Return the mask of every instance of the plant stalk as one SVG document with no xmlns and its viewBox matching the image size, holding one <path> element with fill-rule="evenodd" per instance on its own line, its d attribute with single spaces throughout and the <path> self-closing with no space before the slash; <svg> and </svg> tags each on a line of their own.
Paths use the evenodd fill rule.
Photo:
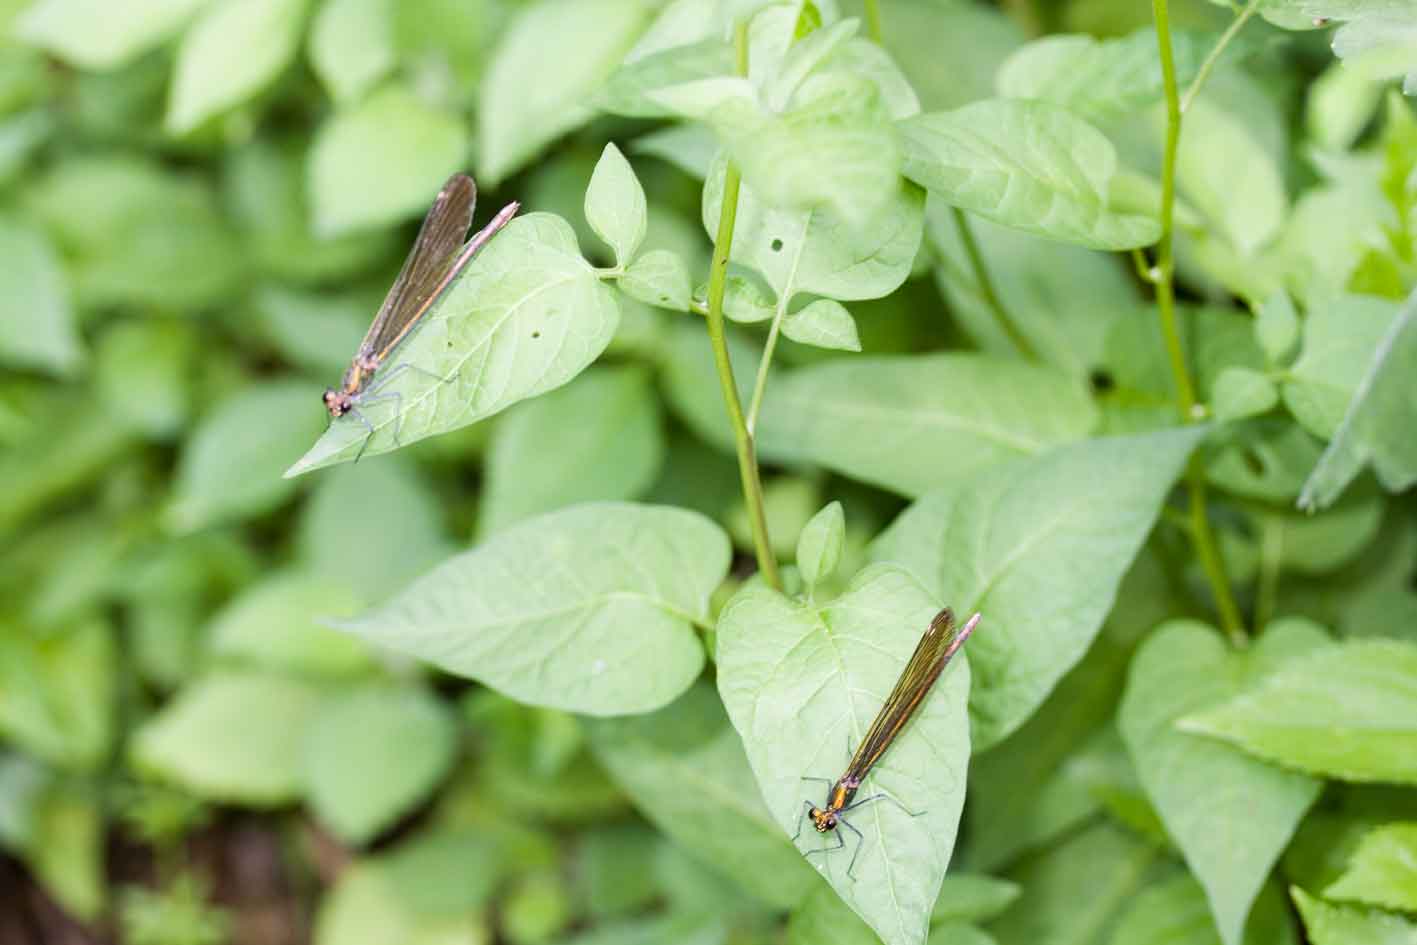
<svg viewBox="0 0 1417 945">
<path fill-rule="evenodd" d="M 1037 360 L 1036 351 L 1004 307 L 995 289 L 977 241 L 964 211 L 958 207 L 951 207 L 951 213 L 959 236 L 970 264 L 979 294 L 1014 347 L 1028 360 Z"/>
<path fill-rule="evenodd" d="M 732 244 L 741 179 L 739 170 L 730 159 L 726 166 L 721 210 L 712 256 L 708 290 L 706 320 L 717 372 L 734 436 L 741 482 L 751 528 L 756 560 L 764 578 L 771 587 L 780 591 L 783 585 L 769 537 L 761 480 L 753 435 L 747 425 L 734 377 L 727 345 L 723 304 L 726 286 L 726 274 Z M 735 25 L 735 45 L 738 73 L 746 76 L 748 47 L 746 20 Z"/>
</svg>

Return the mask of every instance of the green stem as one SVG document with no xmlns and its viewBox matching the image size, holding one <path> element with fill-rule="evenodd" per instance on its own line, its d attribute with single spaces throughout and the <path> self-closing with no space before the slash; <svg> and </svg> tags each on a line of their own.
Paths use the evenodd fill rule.
<svg viewBox="0 0 1417 945">
<path fill-rule="evenodd" d="M 1259 569 L 1254 616 L 1255 627 L 1262 629 L 1268 625 L 1276 609 L 1285 533 L 1284 521 L 1279 515 L 1264 513 L 1261 518 Z"/>
<path fill-rule="evenodd" d="M 1232 22 L 1209 53 L 1198 71 L 1181 102 L 1180 107 L 1182 114 L 1188 111 L 1214 68 L 1224 50 L 1238 34 L 1245 24 L 1258 9 L 1259 0 L 1250 0 L 1246 7 Z"/>
<path fill-rule="evenodd" d="M 1012 344 L 1027 360 L 1037 360 L 1037 355 L 1032 346 L 1002 304 L 993 285 L 980 249 L 964 211 L 957 207 L 951 207 L 952 216 L 971 267 L 979 294 Z"/>
<path fill-rule="evenodd" d="M 1162 230 L 1153 271 L 1159 313 L 1177 396 L 1177 409 L 1184 424 L 1197 423 L 1201 415 L 1182 346 L 1177 320 L 1174 286 L 1174 216 L 1176 171 L 1182 112 L 1178 91 L 1169 24 L 1168 0 L 1152 0 L 1166 102 L 1167 128 L 1162 170 L 1160 220 Z M 1209 583 L 1222 626 L 1236 646 L 1244 645 L 1247 639 L 1242 619 L 1231 590 L 1207 512 L 1205 478 L 1200 462 L 1193 460 L 1188 465 L 1185 478 L 1189 499 L 1190 531 L 1197 555 Z"/>
<path fill-rule="evenodd" d="M 865 16 L 868 36 L 877 45 L 883 45 L 881 18 L 877 0 L 865 0 Z"/>
<path fill-rule="evenodd" d="M 786 314 L 787 299 L 779 299 L 759 365 L 746 422 L 750 433 L 755 433 L 757 420 L 765 392 L 769 370 L 779 336 L 781 324 Z"/>
<path fill-rule="evenodd" d="M 746 423 L 732 369 L 727 343 L 723 304 L 726 286 L 726 275 L 733 237 L 741 179 L 739 171 L 730 160 L 726 167 L 720 216 L 712 257 L 708 291 L 706 321 L 719 381 L 734 434 L 742 487 L 749 517 L 756 559 L 764 578 L 771 587 L 781 590 L 783 586 L 769 538 L 761 481 L 753 437 Z M 735 26 L 735 43 L 739 75 L 747 74 L 747 25 L 745 20 Z"/>
</svg>

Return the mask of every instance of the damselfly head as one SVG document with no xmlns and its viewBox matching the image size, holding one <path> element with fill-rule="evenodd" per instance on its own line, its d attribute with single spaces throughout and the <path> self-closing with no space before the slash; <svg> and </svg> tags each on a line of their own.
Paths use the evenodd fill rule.
<svg viewBox="0 0 1417 945">
<path fill-rule="evenodd" d="M 838 822 L 838 812 L 831 809 L 823 809 L 812 806 L 809 812 L 809 816 L 817 832 L 825 833 L 834 829 Z"/>
<path fill-rule="evenodd" d="M 350 410 L 353 405 L 353 398 L 348 392 L 327 387 L 322 398 L 324 405 L 332 418 L 338 418 Z"/>
</svg>

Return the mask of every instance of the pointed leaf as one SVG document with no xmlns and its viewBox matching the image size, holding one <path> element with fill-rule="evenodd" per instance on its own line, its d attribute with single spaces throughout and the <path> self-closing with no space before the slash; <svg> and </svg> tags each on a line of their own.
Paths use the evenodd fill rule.
<svg viewBox="0 0 1417 945">
<path fill-rule="evenodd" d="M 626 266 L 635 255 L 645 236 L 647 225 L 646 198 L 642 187 L 629 163 L 613 142 L 608 142 L 605 147 L 592 175 L 585 196 L 585 216 L 592 229 L 614 250 L 617 264 Z"/>
<path fill-rule="evenodd" d="M 0 358 L 7 362 L 67 374 L 73 371 L 82 359 L 79 338 L 63 272 L 55 251 L 41 231 L 8 219 L 0 219 L 0 255 L 6 262 L 0 269 Z"/>
<path fill-rule="evenodd" d="M 839 564 L 845 535 L 844 511 L 840 502 L 834 501 L 817 513 L 802 530 L 797 542 L 795 561 L 803 580 L 809 587 L 831 577 Z"/>
<path fill-rule="evenodd" d="M 14 21 L 13 32 L 18 39 L 51 52 L 72 65 L 91 70 L 110 70 L 126 64 L 171 36 L 210 0 L 42 0 L 31 5 Z"/>
<path fill-rule="evenodd" d="M 687 266 L 678 254 L 668 250 L 656 249 L 642 254 L 631 263 L 617 282 L 618 287 L 633 298 L 650 305 L 677 311 L 688 311 L 690 307 L 690 281 Z"/>
<path fill-rule="evenodd" d="M 308 41 L 308 54 L 311 66 L 337 102 L 346 103 L 357 101 L 396 65 L 393 22 L 394 0 L 325 0 L 312 24 Z"/>
<path fill-rule="evenodd" d="M 855 322 L 850 313 L 844 306 L 832 299 L 818 299 L 804 308 L 786 315 L 782 324 L 782 332 L 788 338 L 799 343 L 824 348 L 851 351 L 861 351 L 861 345 Z"/>
<path fill-rule="evenodd" d="M 1342 875 L 1324 889 L 1324 893 L 1328 898 L 1353 901 L 1397 911 L 1417 912 L 1417 821 L 1381 825 L 1364 836 Z"/>
<path fill-rule="evenodd" d="M 1298 909 L 1312 945 L 1410 945 L 1417 940 L 1417 924 L 1397 915 L 1370 910 L 1332 904 L 1308 895 L 1299 887 L 1291 887 L 1291 894 Z"/>
</svg>

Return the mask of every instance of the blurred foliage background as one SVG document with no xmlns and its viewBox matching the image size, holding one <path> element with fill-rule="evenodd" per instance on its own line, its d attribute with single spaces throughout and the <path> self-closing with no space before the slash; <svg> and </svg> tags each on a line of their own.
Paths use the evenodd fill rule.
<svg viewBox="0 0 1417 945">
<path fill-rule="evenodd" d="M 585 417 L 523 409 L 396 453 L 289 481 L 280 476 L 326 425 L 319 391 L 338 380 L 409 245 L 415 224 L 450 171 L 469 169 L 482 185 L 478 224 L 510 198 L 571 220 L 589 254 L 605 251 L 583 228 L 582 194 L 602 145 L 647 131 L 649 124 L 593 116 L 573 97 L 603 79 L 655 13 L 655 4 L 610 0 L 543 2 L 545 68 L 573 98 L 550 104 L 521 97 L 525 77 L 497 74 L 506 27 L 528 4 L 497 0 L 0 0 L 0 698 L 0 943 L 122 941 L 138 945 L 549 942 L 585 932 L 587 942 L 780 941 L 782 893 L 733 882 L 637 816 L 624 791 L 670 764 L 700 765 L 709 778 L 722 754 L 716 729 L 691 757 L 670 756 L 634 721 L 593 725 L 380 657 L 317 621 L 361 611 L 475 536 L 546 508 L 588 498 L 643 498 L 697 507 L 748 540 L 731 454 L 701 432 L 720 395 L 677 361 L 664 315 L 629 303 L 607 363 L 577 383 L 598 408 Z M 884 2 L 887 41 L 930 109 L 951 107 L 988 93 L 998 62 L 1032 32 L 1066 29 L 1120 36 L 1150 21 L 1147 5 L 1131 0 L 982 3 Z M 774 533 L 788 543 L 826 497 L 845 500 L 857 550 L 902 504 L 889 494 L 820 474 L 782 474 L 767 483 Z M 954 331 L 928 274 L 888 299 L 857 306 L 864 349 L 875 353 L 936 348 Z M 650 199 L 650 244 L 675 248 L 704 272 L 709 245 L 699 224 L 699 183 L 643 152 L 633 160 Z M 546 447 L 574 435 L 613 453 L 563 474 Z M 1223 11 L 1198 2 L 1177 5 L 1183 25 L 1224 24 Z M 1324 64 L 1321 42 L 1298 38 L 1296 60 Z M 1273 70 L 1277 96 L 1292 94 L 1296 71 Z M 800 363 L 820 355 L 788 344 L 782 357 Z M 692 739 L 692 697 L 675 704 Z M 536 461 L 549 466 L 545 479 L 523 479 Z"/>
</svg>

